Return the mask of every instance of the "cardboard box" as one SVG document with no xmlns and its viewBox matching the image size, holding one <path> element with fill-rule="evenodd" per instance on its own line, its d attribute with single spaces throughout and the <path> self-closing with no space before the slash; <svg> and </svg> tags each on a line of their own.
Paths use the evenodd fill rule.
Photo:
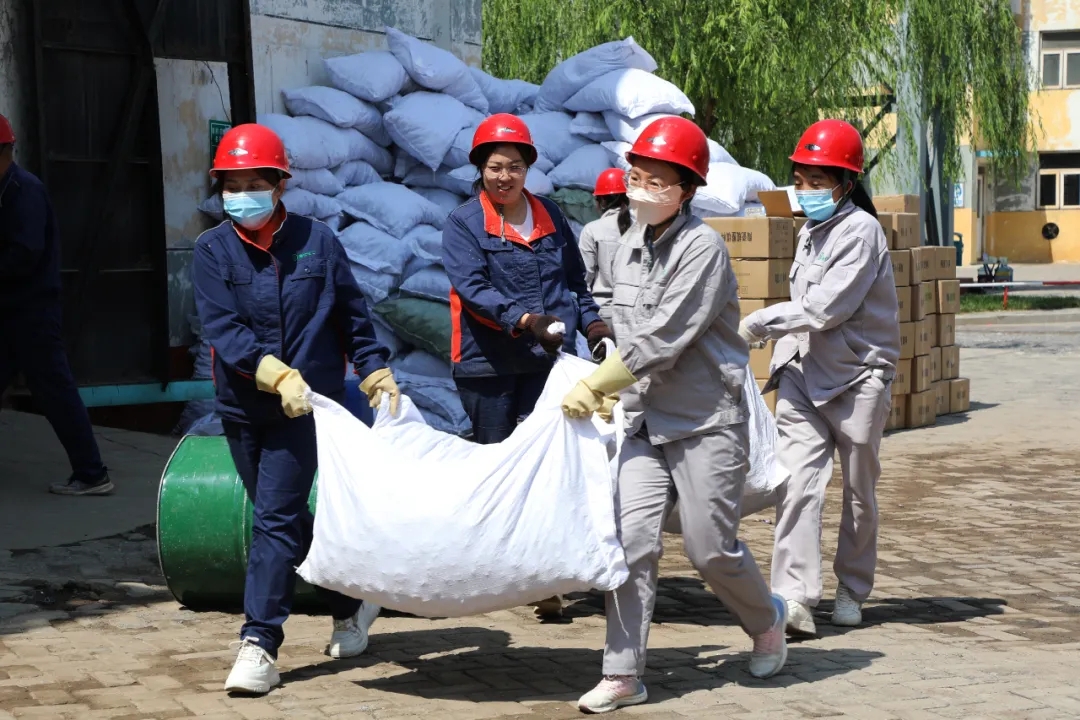
<svg viewBox="0 0 1080 720">
<path fill-rule="evenodd" d="M 734 259 L 732 262 L 738 285 L 738 298 L 773 299 L 789 297 L 789 275 L 793 260 L 786 259 L 752 260 L 746 259 Z"/>
<path fill-rule="evenodd" d="M 749 365 L 755 379 L 761 378 L 767 380 L 769 377 L 770 364 L 774 353 L 776 342 L 771 340 L 766 343 L 764 348 L 757 349 L 752 347 L 749 354 Z"/>
<path fill-rule="evenodd" d="M 884 195 L 882 196 L 875 196 L 872 200 L 878 213 L 913 213 L 917 215 L 920 211 L 920 199 L 918 195 Z"/>
<path fill-rule="evenodd" d="M 900 353 L 899 358 L 902 360 L 912 359 L 915 355 L 915 348 L 918 322 L 899 323 L 900 331 Z"/>
<path fill-rule="evenodd" d="M 950 381 L 939 381 L 934 383 L 932 389 L 935 394 L 936 400 L 936 416 L 949 414 L 951 401 L 950 388 Z"/>
<path fill-rule="evenodd" d="M 914 353 L 915 356 L 924 355 L 928 355 L 932 346 L 930 342 L 931 340 L 929 327 L 931 319 L 925 318 L 915 324 Z"/>
<path fill-rule="evenodd" d="M 959 347 L 954 345 L 941 348 L 942 358 L 941 362 L 942 370 L 942 380 L 951 380 L 959 377 L 959 366 L 960 362 Z"/>
<path fill-rule="evenodd" d="M 762 395 L 763 399 L 770 412 L 775 416 L 778 391 L 774 390 Z M 767 382 L 767 379 L 756 379 L 759 391 L 764 388 Z"/>
<path fill-rule="evenodd" d="M 739 300 L 740 312 L 741 319 L 756 311 L 786 301 L 782 298 L 776 299 L 752 299 L 748 298 Z"/>
<path fill-rule="evenodd" d="M 926 282 L 920 283 L 920 288 L 923 300 L 926 305 L 926 315 L 935 314 L 939 311 L 937 309 L 938 301 L 937 285 L 935 281 Z"/>
<path fill-rule="evenodd" d="M 970 380 L 965 378 L 951 379 L 948 383 L 950 390 L 950 404 L 949 413 L 967 412 L 970 408 Z"/>
<path fill-rule="evenodd" d="M 933 381 L 932 374 L 931 358 L 928 354 L 914 357 L 912 362 L 911 381 L 911 394 L 921 393 L 930 390 Z"/>
<path fill-rule="evenodd" d="M 933 311 L 929 304 L 924 288 L 929 283 L 921 283 L 917 285 L 911 286 L 912 300 L 911 321 L 916 322 L 921 321 L 929 313 Z"/>
<path fill-rule="evenodd" d="M 794 258 L 794 223 L 790 218 L 770 217 L 762 217 L 744 218 L 709 218 L 704 221 L 722 237 L 732 258 Z"/>
<path fill-rule="evenodd" d="M 933 382 L 939 382 L 942 380 L 941 353 L 941 348 L 937 347 L 933 347 L 929 356 L 931 360 L 931 378 Z"/>
<path fill-rule="evenodd" d="M 960 281 L 953 279 L 951 280 L 938 280 L 936 284 L 937 286 L 937 295 L 936 312 L 943 314 L 949 314 L 956 315 L 960 310 Z"/>
<path fill-rule="evenodd" d="M 885 426 L 886 431 L 901 429 L 905 427 L 906 422 L 907 408 L 909 395 L 892 395 L 890 413 Z"/>
<path fill-rule="evenodd" d="M 956 278 L 956 250 L 955 246 L 943 246 L 936 249 L 936 266 L 935 277 L 939 280 L 947 280 Z"/>
<path fill-rule="evenodd" d="M 878 219 L 884 230 L 889 243 L 889 248 L 898 250 L 911 248 L 919 246 L 919 214 L 903 213 L 879 213 Z"/>
<path fill-rule="evenodd" d="M 928 324 L 928 330 L 930 337 L 930 348 L 940 347 L 941 343 L 938 342 L 938 314 L 928 314 L 924 319 Z"/>
<path fill-rule="evenodd" d="M 911 255 L 909 250 L 890 251 L 894 278 L 894 284 L 898 287 L 905 287 L 911 285 Z"/>
<path fill-rule="evenodd" d="M 891 394 L 894 396 L 900 396 L 910 394 L 911 390 L 911 386 L 912 360 L 899 360 L 896 365 L 894 378 L 891 387 Z"/>
<path fill-rule="evenodd" d="M 937 337 L 939 346 L 947 346 L 955 344 L 955 314 L 941 314 L 937 316 L 938 322 L 938 330 Z"/>
<path fill-rule="evenodd" d="M 914 393 L 908 396 L 907 411 L 904 425 L 909 428 L 918 428 L 935 424 L 937 401 L 936 393 L 931 389 L 924 392 Z"/>
<path fill-rule="evenodd" d="M 911 322 L 913 319 L 913 309 L 912 305 L 913 299 L 912 287 L 896 287 L 898 306 L 898 322 Z"/>
<path fill-rule="evenodd" d="M 910 265 L 911 271 L 911 284 L 914 285 L 934 279 L 933 274 L 935 268 L 936 258 L 936 248 L 925 246 L 913 248 L 909 251 L 912 257 Z"/>
</svg>

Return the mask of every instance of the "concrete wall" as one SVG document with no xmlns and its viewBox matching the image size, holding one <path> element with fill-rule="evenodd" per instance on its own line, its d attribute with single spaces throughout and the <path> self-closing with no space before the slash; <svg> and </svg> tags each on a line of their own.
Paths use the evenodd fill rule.
<svg viewBox="0 0 1080 720">
<path fill-rule="evenodd" d="M 163 59 L 155 60 L 158 91 L 165 207 L 166 240 L 170 306 L 170 344 L 175 347 L 192 343 L 189 318 L 195 313 L 191 281 L 192 249 L 198 236 L 216 223 L 196 208 L 207 197 L 211 183 L 208 172 L 212 159 L 209 131 L 209 120 L 229 120 L 230 99 L 227 68 L 224 63 Z"/>
<path fill-rule="evenodd" d="M 29 169 L 36 172 L 39 168 L 35 106 L 31 18 L 27 12 L 28 4 L 19 0 L 0 0 L 0 112 L 10 120 L 17 137 L 16 160 Z"/>
<path fill-rule="evenodd" d="M 324 58 L 386 48 L 384 28 L 390 26 L 450 50 L 469 64 L 479 66 L 481 51 L 481 0 L 252 0 L 252 32 L 257 108 L 258 112 L 285 112 L 280 90 L 315 84 L 328 84 L 323 62 Z"/>
</svg>

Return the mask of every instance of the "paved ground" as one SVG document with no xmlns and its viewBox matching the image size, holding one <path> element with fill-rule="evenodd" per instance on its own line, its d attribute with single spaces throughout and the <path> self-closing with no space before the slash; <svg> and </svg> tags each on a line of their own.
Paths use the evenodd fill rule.
<svg viewBox="0 0 1080 720">
<path fill-rule="evenodd" d="M 861 628 L 840 632 L 823 623 L 822 638 L 793 645 L 787 670 L 769 681 L 753 681 L 745 671 L 749 641 L 694 576 L 673 537 L 666 557 L 647 680 L 655 701 L 622 714 L 666 720 L 686 718 L 848 718 L 921 720 L 941 718 L 1031 720 L 1080 717 L 1080 536 L 1075 519 L 1080 509 L 1080 380 L 1075 372 L 1080 348 L 1080 323 L 961 330 L 962 374 L 973 378 L 973 410 L 934 427 L 887 437 L 880 495 L 883 523 L 878 584 Z M 233 657 L 227 648 L 239 624 L 234 614 L 190 612 L 175 604 L 161 586 L 152 537 L 139 532 L 68 546 L 0 554 L 0 718 L 261 720 L 274 718 L 475 719 L 553 720 L 578 717 L 570 702 L 597 680 L 604 629 L 599 595 L 576 595 L 566 624 L 539 625 L 525 608 L 455 621 L 384 617 L 376 624 L 369 655 L 357 661 L 333 662 L 321 655 L 329 620 L 302 615 L 291 620 L 281 662 L 287 684 L 265 699 L 228 698 L 219 689 Z M 745 537 L 766 564 L 772 526 L 760 514 L 745 521 Z M 834 547 L 838 493 L 834 486 L 827 514 L 826 551 Z"/>
</svg>

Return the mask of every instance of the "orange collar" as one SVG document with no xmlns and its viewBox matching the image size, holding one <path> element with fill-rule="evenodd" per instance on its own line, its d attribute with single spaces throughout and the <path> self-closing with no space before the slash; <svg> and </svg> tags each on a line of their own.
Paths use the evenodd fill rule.
<svg viewBox="0 0 1080 720">
<path fill-rule="evenodd" d="M 279 201 L 274 213 L 264 226 L 254 231 L 249 230 L 234 222 L 233 227 L 242 240 L 263 250 L 268 251 L 273 241 L 274 236 L 283 224 L 288 214 L 283 203 Z"/>
<path fill-rule="evenodd" d="M 556 230 L 554 223 L 544 204 L 537 198 L 527 191 L 523 191 L 532 209 L 534 224 L 532 235 L 529 239 L 522 238 L 516 229 L 507 222 L 504 227 L 502 216 L 498 213 L 485 190 L 480 192 L 480 201 L 483 209 L 485 222 L 485 231 L 491 235 L 498 237 L 503 236 L 508 241 L 527 246 L 546 236 L 554 234 Z"/>
</svg>

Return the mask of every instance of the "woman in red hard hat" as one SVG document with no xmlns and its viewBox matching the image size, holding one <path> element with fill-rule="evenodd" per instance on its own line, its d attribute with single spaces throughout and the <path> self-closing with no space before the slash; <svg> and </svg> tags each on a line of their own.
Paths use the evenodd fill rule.
<svg viewBox="0 0 1080 720">
<path fill-rule="evenodd" d="M 291 172 L 281 139 L 266 127 L 248 123 L 232 129 L 220 140 L 211 174 L 229 220 L 201 235 L 195 246 L 193 274 L 196 304 L 206 340 L 211 344 L 216 397 L 230 451 L 253 508 L 252 538 L 245 584 L 245 614 L 240 651 L 225 686 L 226 691 L 265 693 L 281 681 L 274 665 L 296 586 L 295 568 L 302 563 L 312 538 L 313 518 L 307 506 L 317 465 L 315 428 L 308 397 L 309 390 L 341 401 L 344 397 L 345 359 L 353 364 L 374 408 L 386 394 L 395 413 L 399 392 L 387 364 L 389 352 L 377 342 L 364 299 L 350 271 L 343 248 L 327 225 L 287 212 L 280 200 Z M 327 653 L 336 658 L 358 656 L 367 647 L 367 631 L 380 609 L 332 591 L 320 590 L 335 620 Z"/>
<path fill-rule="evenodd" d="M 690 120 L 670 116 L 648 125 L 626 157 L 633 166 L 625 182 L 636 222 L 618 244 L 613 263 L 612 319 L 619 346 L 590 377 L 578 384 L 563 400 L 563 409 L 570 417 L 589 417 L 617 395 L 626 409 L 627 435 L 620 458 L 616 503 L 619 531 L 630 573 L 627 583 L 608 595 L 606 645 L 601 683 L 578 702 L 581 710 L 596 713 L 645 702 L 648 694 L 640 679 L 645 667 L 648 632 L 655 602 L 665 516 L 677 495 L 686 556 L 755 642 L 749 672 L 760 679 L 777 673 L 786 661 L 785 602 L 770 592 L 748 549 L 738 538 L 741 499 L 749 457 L 748 406 L 743 390 L 749 347 L 739 336 L 736 280 L 723 240 L 689 210 L 690 201 L 707 176 L 710 151 L 704 133 Z"/>
<path fill-rule="evenodd" d="M 878 450 L 891 405 L 891 386 L 900 349 L 897 300 L 888 245 L 873 204 L 858 179 L 863 167 L 863 144 L 859 130 L 841 120 L 826 120 L 813 124 L 802 136 L 792 157 L 797 200 L 810 220 L 800 233 L 790 277 L 790 300 L 753 313 L 742 322 L 741 333 L 751 343 L 777 339 L 767 391 L 777 387 L 778 459 L 793 475 L 780 492 L 772 569 L 772 588 L 787 600 L 790 633 L 814 636 L 816 629 L 811 611 L 823 594 L 820 543 L 822 509 L 836 451 L 840 455 L 844 487 L 840 534 L 834 569 L 839 581 L 831 620 L 834 625 L 855 626 L 861 622 L 861 606 L 873 588 L 878 520 L 875 489 L 880 472 Z"/>
<path fill-rule="evenodd" d="M 586 280 L 594 299 L 598 305 L 601 318 L 610 326 L 611 322 L 610 306 L 612 289 L 611 266 L 614 251 L 622 235 L 631 227 L 632 221 L 625 183 L 625 172 L 617 168 L 611 168 L 601 173 L 596 182 L 594 193 L 596 205 L 602 217 L 585 225 L 580 234 L 578 244 L 585 266 Z"/>
</svg>

